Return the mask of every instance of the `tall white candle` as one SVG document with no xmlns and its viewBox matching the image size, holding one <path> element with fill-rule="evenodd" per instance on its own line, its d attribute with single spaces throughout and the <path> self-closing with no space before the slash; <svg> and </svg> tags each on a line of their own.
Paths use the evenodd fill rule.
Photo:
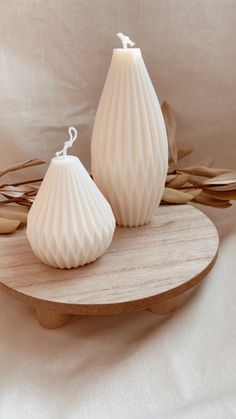
<svg viewBox="0 0 236 419">
<path fill-rule="evenodd" d="M 69 128 L 70 138 L 52 160 L 28 216 L 27 236 L 35 254 L 42 262 L 54 267 L 65 268 L 74 268 L 93 261 L 103 254 L 111 243 L 115 227 L 115 220 L 110 205 L 99 190 L 80 161 L 76 156 L 67 155 L 67 148 L 71 147 L 78 134 L 74 127 Z"/>
<path fill-rule="evenodd" d="M 159 102 L 146 68 L 139 48 L 127 48 L 135 44 L 126 36 L 120 33 L 118 35 L 122 42 L 123 48 L 114 49 L 109 70 L 96 115 L 91 144 L 92 162 L 92 173 L 96 183 L 110 203 L 116 218 L 117 224 L 124 226 L 137 226 L 148 223 L 159 204 L 161 199 L 165 183 L 168 165 L 168 146 L 165 126 Z"/>
</svg>

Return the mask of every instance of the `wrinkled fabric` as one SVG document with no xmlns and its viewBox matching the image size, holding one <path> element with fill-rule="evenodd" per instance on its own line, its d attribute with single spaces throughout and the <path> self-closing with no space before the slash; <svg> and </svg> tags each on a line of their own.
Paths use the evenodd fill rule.
<svg viewBox="0 0 236 419">
<path fill-rule="evenodd" d="M 137 1 L 81 0 L 10 0 L 1 4 L 0 48 L 0 110 L 1 163 L 6 165 L 29 158 L 42 158 L 48 161 L 65 141 L 68 125 L 79 127 L 79 140 L 74 146 L 74 152 L 79 154 L 83 163 L 89 168 L 90 156 L 90 143 L 93 121 L 111 59 L 112 49 L 121 45 L 116 33 L 120 31 L 129 34 L 141 51 L 160 100 L 165 99 L 169 101 L 176 113 L 178 124 L 178 138 L 180 142 L 193 145 L 197 150 L 197 154 L 200 158 L 208 153 L 235 145 L 235 133 L 236 51 L 235 47 L 236 31 L 236 9 L 234 0 L 159 0 Z M 233 167 L 235 157 L 227 152 L 227 163 Z M 45 168 L 34 169 L 44 173 Z"/>
<path fill-rule="evenodd" d="M 220 250 L 216 264 L 199 289 L 187 300 L 185 304 L 170 317 L 161 317 L 147 311 L 120 315 L 91 317 L 76 317 L 67 325 L 57 330 L 46 330 L 37 323 L 34 310 L 8 296 L 0 294 L 1 313 L 0 320 L 0 419 L 52 419 L 95 419 L 153 419 L 234 419 L 236 415 L 236 362 L 235 357 L 236 327 L 235 282 L 236 260 L 236 206 L 228 210 L 204 209 L 215 223 L 220 233 Z"/>
<path fill-rule="evenodd" d="M 89 169 L 90 164 L 90 142 L 94 117 L 111 59 L 112 48 L 120 46 L 115 34 L 120 31 L 128 34 L 142 50 L 143 57 L 160 99 L 168 100 L 176 112 L 179 144 L 195 148 L 195 157 L 187 157 L 187 163 L 213 154 L 216 158 L 216 165 L 236 168 L 235 155 L 236 29 L 236 9 L 234 0 L 137 0 L 132 2 L 101 0 L 9 0 L 1 3 L 0 48 L 0 161 L 1 167 L 28 159 L 39 158 L 49 161 L 56 151 L 61 149 L 67 134 L 67 127 L 73 125 L 79 129 L 79 139 L 72 149 Z M 202 208 L 215 223 L 220 234 L 220 250 L 216 264 L 202 285 L 175 314 L 169 317 L 160 317 L 147 311 L 116 316 L 78 317 L 61 329 L 45 330 L 37 323 L 34 310 L 6 295 L 0 293 L 0 419 L 95 419 L 232 419 L 236 417 L 236 307 L 235 303 L 236 241 L 236 205 L 229 209 L 221 210 Z M 37 177 L 45 172 L 45 167 L 36 167 L 11 175 L 15 179 Z"/>
</svg>

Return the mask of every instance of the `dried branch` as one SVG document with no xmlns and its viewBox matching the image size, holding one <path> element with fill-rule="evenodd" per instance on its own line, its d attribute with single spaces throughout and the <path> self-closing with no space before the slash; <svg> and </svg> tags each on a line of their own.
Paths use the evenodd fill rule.
<svg viewBox="0 0 236 419">
<path fill-rule="evenodd" d="M 193 149 L 177 149 L 176 140 L 176 124 L 173 112 L 167 102 L 164 102 L 162 106 L 163 115 L 165 120 L 169 145 L 169 168 L 166 183 L 166 187 L 162 197 L 162 204 L 183 204 L 191 201 L 218 208 L 227 208 L 231 206 L 230 200 L 236 200 L 236 170 L 213 168 L 214 158 L 210 156 L 192 166 L 178 168 L 178 161 L 191 153 Z"/>
<path fill-rule="evenodd" d="M 175 117 L 168 103 L 164 101 L 162 105 L 162 110 L 165 122 L 168 140 L 169 146 L 169 154 L 172 162 L 173 162 L 175 168 L 177 166 L 178 156 L 176 141 L 176 122 Z"/>
<path fill-rule="evenodd" d="M 30 167 L 37 165 L 40 165 L 45 163 L 46 162 L 36 159 L 32 159 L 34 160 L 29 160 L 22 163 L 16 164 L 12 166 L 5 169 L 0 170 L 0 177 L 10 172 L 16 171 L 22 169 Z"/>
</svg>

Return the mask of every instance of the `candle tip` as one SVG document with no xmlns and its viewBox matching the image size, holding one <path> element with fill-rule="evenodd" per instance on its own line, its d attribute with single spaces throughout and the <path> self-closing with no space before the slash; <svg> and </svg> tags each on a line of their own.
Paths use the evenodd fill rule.
<svg viewBox="0 0 236 419">
<path fill-rule="evenodd" d="M 72 127 L 71 126 L 68 130 L 70 138 L 64 144 L 64 145 L 63 149 L 55 153 L 57 157 L 61 155 L 63 155 L 65 157 L 67 156 L 67 152 L 68 148 L 72 147 L 73 144 L 77 137 L 78 132 L 77 132 L 76 128 Z"/>
<path fill-rule="evenodd" d="M 127 46 L 133 47 L 135 44 L 128 36 L 121 33 L 117 33 L 117 36 L 121 41 L 124 49 L 126 49 L 129 47 Z"/>
</svg>

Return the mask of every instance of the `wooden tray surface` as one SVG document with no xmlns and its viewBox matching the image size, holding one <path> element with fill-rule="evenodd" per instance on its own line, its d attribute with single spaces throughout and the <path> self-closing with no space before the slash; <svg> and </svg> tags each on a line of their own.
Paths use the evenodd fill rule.
<svg viewBox="0 0 236 419">
<path fill-rule="evenodd" d="M 117 228 L 111 245 L 106 254 L 93 263 L 76 269 L 66 270 L 54 269 L 39 262 L 34 255 L 27 240 L 25 230 L 19 230 L 13 236 L 0 236 L 0 289 L 29 304 L 39 309 L 47 309 L 70 314 L 112 314 L 135 310 L 142 310 L 177 296 L 199 283 L 212 266 L 216 258 L 219 243 L 217 230 L 207 216 L 191 205 L 161 206 L 149 224 L 139 228 Z"/>
</svg>

